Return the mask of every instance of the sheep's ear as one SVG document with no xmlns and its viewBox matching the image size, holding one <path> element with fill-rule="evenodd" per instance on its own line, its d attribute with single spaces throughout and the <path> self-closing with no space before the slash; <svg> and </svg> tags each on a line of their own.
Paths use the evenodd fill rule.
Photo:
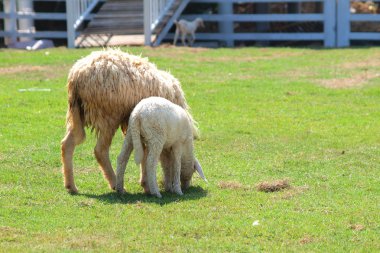
<svg viewBox="0 0 380 253">
<path fill-rule="evenodd" d="M 196 170 L 202 179 L 206 182 L 208 182 L 204 175 L 202 168 L 198 160 L 195 157 L 194 166 L 195 170 Z"/>
</svg>

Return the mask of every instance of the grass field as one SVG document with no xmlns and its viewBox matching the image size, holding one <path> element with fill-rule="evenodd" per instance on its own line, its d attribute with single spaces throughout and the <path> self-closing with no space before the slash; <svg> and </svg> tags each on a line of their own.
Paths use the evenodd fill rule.
<svg viewBox="0 0 380 253">
<path fill-rule="evenodd" d="M 68 195 L 63 186 L 60 157 L 60 142 L 65 132 L 65 116 L 67 105 L 66 82 L 68 71 L 75 61 L 89 53 L 90 49 L 67 50 L 63 48 L 32 52 L 0 50 L 0 252 L 59 252 L 63 251 L 132 252 L 380 252 L 380 48 L 330 49 L 249 48 L 239 49 L 137 48 L 122 49 L 146 56 L 160 68 L 171 71 L 181 82 L 194 117 L 199 123 L 202 138 L 196 142 L 196 154 L 209 181 L 208 185 L 195 175 L 192 187 L 181 197 L 165 192 L 161 200 L 144 194 L 138 183 L 139 169 L 134 163 L 129 163 L 126 174 L 126 195 L 119 196 L 108 188 L 93 154 L 96 137 L 88 130 L 86 142 L 76 148 L 74 163 L 75 178 L 80 194 Z M 291 187 L 282 191 L 269 193 L 258 191 L 256 187 L 260 182 L 288 179 Z M 111 159 L 114 167 L 122 142 L 122 136 L 119 131 L 115 136 L 111 150 Z"/>
</svg>

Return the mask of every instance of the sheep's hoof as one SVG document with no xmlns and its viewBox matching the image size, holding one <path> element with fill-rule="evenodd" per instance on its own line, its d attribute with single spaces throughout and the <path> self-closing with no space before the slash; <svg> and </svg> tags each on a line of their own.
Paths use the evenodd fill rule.
<svg viewBox="0 0 380 253">
<path fill-rule="evenodd" d="M 112 190 L 116 190 L 116 184 L 109 184 L 110 189 Z"/>
<path fill-rule="evenodd" d="M 66 185 L 65 187 L 70 194 L 77 194 L 78 192 L 78 190 L 75 185 L 71 186 L 72 185 Z"/>
</svg>

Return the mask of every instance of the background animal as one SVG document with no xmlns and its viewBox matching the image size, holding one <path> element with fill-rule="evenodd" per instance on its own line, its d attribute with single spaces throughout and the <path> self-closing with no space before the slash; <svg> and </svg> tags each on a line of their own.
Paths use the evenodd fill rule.
<svg viewBox="0 0 380 253">
<path fill-rule="evenodd" d="M 157 183 L 156 174 L 156 168 L 161 156 L 161 161 L 164 172 L 164 180 L 165 190 L 169 191 L 182 195 L 181 184 L 183 188 L 189 187 L 192 176 L 195 171 L 198 171 L 202 178 L 206 180 L 201 167 L 193 152 L 193 140 L 197 133 L 197 129 L 194 121 L 190 114 L 182 108 L 163 98 L 157 97 L 152 97 L 144 99 L 138 103 L 133 111 L 129 120 L 129 125 L 122 149 L 118 157 L 117 176 L 117 183 L 116 190 L 120 193 L 124 192 L 124 178 L 125 168 L 133 148 L 135 149 L 135 160 L 137 164 L 146 163 L 142 167 L 141 176 L 141 183 L 145 191 L 161 198 Z"/>
<path fill-rule="evenodd" d="M 64 184 L 68 191 L 73 193 L 77 192 L 73 174 L 73 155 L 75 146 L 83 142 L 85 138 L 84 127 L 89 127 L 96 132 L 97 141 L 94 151 L 96 158 L 111 189 L 115 189 L 116 179 L 109 157 L 109 149 L 113 136 L 120 125 L 125 134 L 129 117 L 136 104 L 144 98 L 152 96 L 164 97 L 169 100 L 187 110 L 188 106 L 181 88 L 179 81 L 167 72 L 159 70 L 146 59 L 123 52 L 117 49 L 109 49 L 101 51 L 97 51 L 77 61 L 70 70 L 67 84 L 68 94 L 67 127 L 66 134 L 61 143 L 61 158 L 63 166 Z"/>
<path fill-rule="evenodd" d="M 186 37 L 189 37 L 189 45 L 192 46 L 195 40 L 195 33 L 199 26 L 200 27 L 204 27 L 204 24 L 202 19 L 200 18 L 196 18 L 196 19 L 190 22 L 190 21 L 183 20 L 177 21 L 174 22 L 176 26 L 175 36 L 173 41 L 173 45 L 176 45 L 178 37 L 181 33 L 181 37 L 182 43 L 185 47 L 186 45 Z"/>
</svg>

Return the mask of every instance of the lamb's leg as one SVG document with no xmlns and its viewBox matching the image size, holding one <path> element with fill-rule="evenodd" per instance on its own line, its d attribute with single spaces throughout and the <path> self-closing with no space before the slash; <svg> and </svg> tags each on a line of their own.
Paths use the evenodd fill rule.
<svg viewBox="0 0 380 253">
<path fill-rule="evenodd" d="M 122 148 L 117 160 L 116 182 L 116 191 L 119 193 L 125 193 L 124 186 L 124 176 L 127 164 L 133 149 L 132 140 L 130 133 L 131 132 L 127 132 Z"/>
<path fill-rule="evenodd" d="M 114 190 L 116 186 L 116 176 L 112 168 L 112 166 L 109 157 L 109 149 L 116 129 L 107 129 L 110 131 L 104 132 L 99 132 L 97 143 L 94 150 L 95 155 L 98 162 L 101 168 L 106 179 L 108 180 L 110 188 Z"/>
<path fill-rule="evenodd" d="M 157 150 L 153 150 L 150 148 L 148 148 L 148 152 L 146 162 L 146 168 L 147 178 L 148 184 L 150 191 L 151 194 L 160 198 L 162 197 L 159 191 L 159 190 L 156 177 L 156 173 L 158 161 L 159 153 Z"/>
<path fill-rule="evenodd" d="M 184 33 L 183 32 L 181 38 L 183 46 L 186 46 L 186 34 Z"/>
<path fill-rule="evenodd" d="M 165 191 L 170 192 L 168 191 L 172 192 L 172 187 L 173 185 L 171 172 L 172 170 L 172 166 L 171 159 L 172 161 L 171 154 L 171 153 L 167 151 L 163 151 L 161 154 L 160 159 L 161 161 L 161 165 L 163 169 L 164 175 L 164 183 Z"/>
<path fill-rule="evenodd" d="M 149 194 L 150 194 L 149 185 L 148 187 L 147 179 L 146 166 L 147 154 L 147 150 L 144 146 L 144 156 L 141 163 L 140 168 L 140 184 L 143 188 L 144 189 L 144 193 Z"/>
<path fill-rule="evenodd" d="M 192 47 L 195 41 L 195 33 L 191 33 L 190 39 L 190 43 L 189 43 L 191 47 Z"/>
<path fill-rule="evenodd" d="M 179 34 L 179 29 L 177 28 L 175 32 L 175 34 L 173 42 L 174 47 L 176 45 Z"/>
<path fill-rule="evenodd" d="M 83 142 L 85 138 L 85 131 L 80 119 L 79 113 L 75 107 L 72 116 L 72 120 L 71 125 L 68 126 L 67 131 L 65 136 L 61 142 L 61 159 L 63 166 L 62 168 L 64 176 L 64 185 L 67 190 L 71 193 L 77 193 L 78 191 L 74 181 L 73 170 L 73 157 L 75 146 Z"/>
<path fill-rule="evenodd" d="M 173 192 L 179 195 L 183 195 L 181 188 L 180 180 L 181 166 L 181 158 L 182 154 L 181 147 L 173 147 L 173 160 L 174 158 L 173 165 L 173 169 L 172 173 L 173 177 Z"/>
</svg>

